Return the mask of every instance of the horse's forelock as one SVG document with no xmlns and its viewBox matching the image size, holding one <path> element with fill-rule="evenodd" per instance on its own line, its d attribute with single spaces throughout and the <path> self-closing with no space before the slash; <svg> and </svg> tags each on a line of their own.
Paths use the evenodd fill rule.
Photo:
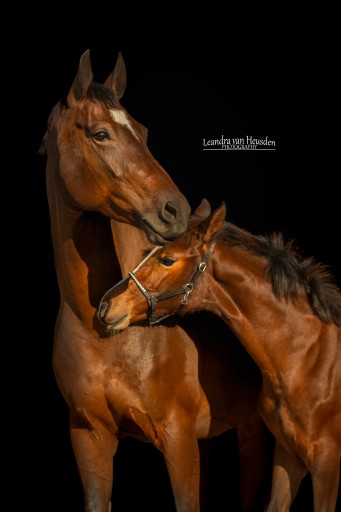
<svg viewBox="0 0 341 512">
<path fill-rule="evenodd" d="M 90 100 L 99 102 L 105 105 L 109 109 L 118 109 L 120 106 L 119 98 L 117 96 L 113 91 L 104 85 L 93 82 L 89 87 L 87 92 L 87 96 Z"/>
</svg>

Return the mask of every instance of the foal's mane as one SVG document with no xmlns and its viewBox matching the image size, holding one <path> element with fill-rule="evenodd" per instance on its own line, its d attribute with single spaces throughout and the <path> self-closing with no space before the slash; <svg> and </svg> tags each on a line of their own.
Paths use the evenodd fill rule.
<svg viewBox="0 0 341 512">
<path fill-rule="evenodd" d="M 265 236 L 255 235 L 230 223 L 224 223 L 224 227 L 219 237 L 220 241 L 231 246 L 241 246 L 255 255 L 264 257 L 268 260 L 267 269 L 267 276 L 270 281 L 274 295 L 280 299 L 295 301 L 300 289 L 304 290 L 314 314 L 324 322 L 329 323 L 334 323 L 341 327 L 341 291 L 335 283 L 334 279 L 327 266 L 315 261 L 313 257 L 306 258 L 301 255 L 293 240 L 285 241 L 281 233 L 275 233 Z"/>
<path fill-rule="evenodd" d="M 86 97 L 92 101 L 97 101 L 105 105 L 109 109 L 117 109 L 120 105 L 119 100 L 115 93 L 110 89 L 104 85 L 92 82 L 87 90 Z M 40 147 L 38 153 L 42 155 L 46 154 L 46 149 L 47 135 L 49 130 L 54 124 L 58 122 L 62 111 L 68 108 L 66 98 L 63 98 L 58 102 L 52 110 L 49 116 L 47 126 L 47 130 L 44 136 Z"/>
</svg>

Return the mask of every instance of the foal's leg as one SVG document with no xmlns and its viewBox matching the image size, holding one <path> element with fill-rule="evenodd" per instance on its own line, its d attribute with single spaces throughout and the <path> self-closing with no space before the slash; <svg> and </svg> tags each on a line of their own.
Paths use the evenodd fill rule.
<svg viewBox="0 0 341 512">
<path fill-rule="evenodd" d="M 318 448 L 311 470 L 310 468 L 312 479 L 314 502 L 314 512 L 334 512 L 336 509 L 336 505 L 338 493 L 340 474 L 340 454 L 338 446 L 323 446 Z"/>
<path fill-rule="evenodd" d="M 113 457 L 117 451 L 118 442 L 117 438 L 102 429 L 90 431 L 88 428 L 81 424 L 74 418 L 71 422 L 71 426 L 70 430 L 72 445 L 79 471 L 82 483 L 84 496 L 84 508 L 85 512 L 110 512 L 113 476 Z"/>
<path fill-rule="evenodd" d="M 266 510 L 268 512 L 288 512 L 293 501 L 296 495 L 303 477 L 307 474 L 307 470 L 299 460 L 290 456 L 278 442 L 276 442 L 273 467 L 271 495 L 270 502 Z"/>
<path fill-rule="evenodd" d="M 162 437 L 162 441 L 159 449 L 163 452 L 165 459 L 170 479 L 175 501 L 177 512 L 199 512 L 199 491 L 200 469 L 200 461 L 198 443 L 196 437 L 194 421 L 188 418 L 184 421 L 184 412 L 180 410 L 178 418 L 176 412 L 173 416 L 173 420 L 165 422 Z"/>
</svg>

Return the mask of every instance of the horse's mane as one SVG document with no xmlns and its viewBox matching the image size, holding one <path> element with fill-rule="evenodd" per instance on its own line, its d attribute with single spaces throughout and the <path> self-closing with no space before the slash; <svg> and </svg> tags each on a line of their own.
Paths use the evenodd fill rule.
<svg viewBox="0 0 341 512">
<path fill-rule="evenodd" d="M 333 322 L 341 327 L 341 291 L 334 282 L 334 278 L 326 265 L 316 262 L 313 257 L 306 258 L 301 255 L 293 240 L 285 241 L 281 233 L 276 233 L 266 236 L 255 235 L 230 223 L 225 223 L 219 239 L 231 246 L 241 246 L 256 255 L 265 257 L 268 261 L 267 268 L 267 276 L 271 283 L 273 292 L 276 298 L 295 301 L 300 289 L 304 289 L 311 307 L 316 316 L 326 323 Z"/>
<path fill-rule="evenodd" d="M 108 109 L 117 109 L 120 105 L 119 100 L 115 93 L 110 89 L 104 85 L 92 82 L 89 87 L 87 91 L 87 98 L 93 101 L 97 101 L 104 104 Z M 49 116 L 47 126 L 47 130 L 44 136 L 40 147 L 38 151 L 39 154 L 43 155 L 46 153 L 46 149 L 47 135 L 49 130 L 58 120 L 62 111 L 68 107 L 67 102 L 65 97 L 58 102 L 52 110 Z"/>
</svg>

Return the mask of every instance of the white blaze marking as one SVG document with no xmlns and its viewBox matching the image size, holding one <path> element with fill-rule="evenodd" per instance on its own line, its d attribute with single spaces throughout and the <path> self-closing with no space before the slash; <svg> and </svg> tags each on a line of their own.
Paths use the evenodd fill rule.
<svg viewBox="0 0 341 512">
<path fill-rule="evenodd" d="M 126 114 L 123 110 L 110 110 L 111 117 L 112 117 L 114 121 L 123 126 L 126 126 L 137 139 L 138 139 L 138 137 L 135 132 L 133 128 L 131 123 Z"/>
</svg>

